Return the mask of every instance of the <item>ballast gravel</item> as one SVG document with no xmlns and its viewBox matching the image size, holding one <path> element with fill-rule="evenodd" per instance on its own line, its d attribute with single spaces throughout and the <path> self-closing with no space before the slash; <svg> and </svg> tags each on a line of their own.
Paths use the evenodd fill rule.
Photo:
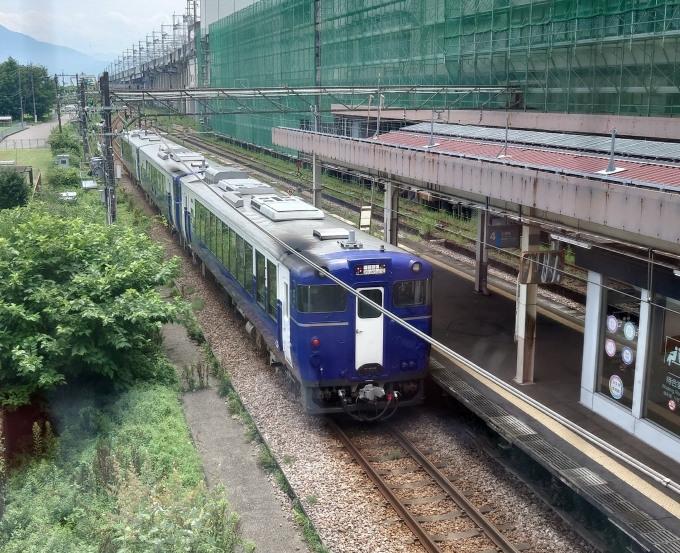
<svg viewBox="0 0 680 553">
<path fill-rule="evenodd" d="M 201 298 L 206 304 L 196 315 L 215 355 L 227 370 L 234 386 L 275 456 L 326 546 L 334 553 L 419 553 L 423 550 L 403 523 L 392 521 L 398 517 L 358 466 L 325 426 L 322 419 L 305 415 L 293 400 L 283 373 L 269 366 L 267 358 L 257 354 L 244 327 L 244 320 L 229 309 L 217 285 L 202 277 L 198 266 L 194 266 L 165 226 L 157 221 L 150 232 L 152 239 L 164 243 L 167 257 L 178 256 L 181 261 L 180 287 L 194 292 L 186 299 Z M 547 508 L 518 480 L 485 456 L 452 416 L 423 407 L 400 411 L 392 421 L 408 436 L 421 438 L 417 446 L 434 449 L 431 460 L 447 461 L 446 473 L 460 475 L 456 485 L 461 489 L 475 490 L 470 497 L 477 507 L 488 506 L 499 522 L 513 522 L 515 526 L 510 535 L 513 541 L 529 543 L 535 553 L 595 553 L 595 549 L 586 543 L 555 514 Z M 421 514 L 433 514 L 451 510 L 450 500 L 413 507 Z M 122 184 L 139 205 L 146 205 L 150 213 L 154 213 L 139 189 L 123 178 Z M 480 551 L 493 546 L 485 537 L 465 541 L 465 551 Z M 272 481 L 283 510 L 291 516 L 290 504 Z M 406 459 L 388 462 L 391 468 L 414 463 Z M 441 543 L 443 551 L 453 551 L 456 543 Z"/>
</svg>

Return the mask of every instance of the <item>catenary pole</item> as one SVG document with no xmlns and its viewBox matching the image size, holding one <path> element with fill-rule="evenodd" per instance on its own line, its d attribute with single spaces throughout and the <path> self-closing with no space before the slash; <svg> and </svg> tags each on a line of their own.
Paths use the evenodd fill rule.
<svg viewBox="0 0 680 553">
<path fill-rule="evenodd" d="M 111 224 L 115 222 L 116 218 L 116 201 L 114 172 L 112 144 L 111 109 L 109 87 L 109 73 L 105 71 L 100 79 L 100 88 L 102 99 L 102 110 L 104 141 L 105 171 L 105 199 L 107 210 L 107 224 Z"/>
<path fill-rule="evenodd" d="M 59 95 L 58 76 L 59 75 L 55 74 L 54 78 L 56 94 L 56 105 L 58 121 L 59 131 L 61 134 L 62 130 L 61 118 L 60 107 L 60 99 Z"/>
</svg>

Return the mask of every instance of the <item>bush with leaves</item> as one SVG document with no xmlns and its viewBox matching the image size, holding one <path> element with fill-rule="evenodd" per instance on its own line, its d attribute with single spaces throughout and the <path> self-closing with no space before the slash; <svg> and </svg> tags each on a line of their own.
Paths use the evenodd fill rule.
<svg viewBox="0 0 680 553">
<path fill-rule="evenodd" d="M 68 169 L 60 168 L 62 167 L 53 166 L 48 170 L 47 177 L 47 183 L 54 188 L 81 188 L 81 178 L 78 169 L 72 167 Z"/>
<path fill-rule="evenodd" d="M 0 210 L 23 206 L 27 204 L 30 192 L 30 187 L 26 184 L 24 176 L 13 168 L 4 168 L 0 170 Z"/>
<path fill-rule="evenodd" d="M 34 393 L 51 389 L 72 379 L 84 378 L 118 388 L 128 387 L 139 379 L 170 378 L 167 364 L 159 363 L 160 329 L 163 323 L 175 320 L 183 308 L 178 302 L 165 302 L 154 288 L 167 282 L 177 273 L 177 259 L 163 262 L 161 246 L 153 243 L 148 236 L 117 225 L 96 224 L 77 218 L 66 219 L 50 215 L 39 204 L 32 207 L 0 211 L 0 406 L 11 408 L 29 403 Z"/>
<path fill-rule="evenodd" d="M 48 140 L 49 145 L 53 156 L 60 154 L 68 154 L 77 157 L 79 160 L 82 156 L 82 141 L 74 138 L 71 133 L 66 130 L 60 132 L 56 126 L 52 131 Z"/>
</svg>

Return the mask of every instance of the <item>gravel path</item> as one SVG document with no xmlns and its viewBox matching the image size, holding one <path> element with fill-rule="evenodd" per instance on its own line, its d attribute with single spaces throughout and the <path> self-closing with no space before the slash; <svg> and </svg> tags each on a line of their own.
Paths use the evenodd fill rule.
<svg viewBox="0 0 680 553">
<path fill-rule="evenodd" d="M 181 256 L 182 274 L 179 283 L 195 289 L 195 296 L 205 300 L 205 307 L 197 316 L 214 353 L 228 371 L 234 385 L 305 507 L 325 544 L 334 552 L 370 553 L 419 552 L 424 550 L 412 541 L 412 535 L 402 523 L 391 524 L 388 519 L 396 519 L 396 513 L 387 505 L 368 479 L 325 427 L 322 419 L 302 415 L 299 404 L 289 399 L 282 375 L 269 367 L 264 358 L 256 355 L 244 327 L 244 321 L 228 309 L 215 285 L 204 279 L 162 225 L 156 224 L 151 237 L 165 244 L 167 254 Z M 461 474 L 460 487 L 477 490 L 471 499 L 479 507 L 490 505 L 504 523 L 504 514 L 509 513 L 517 528 L 513 531 L 519 541 L 532 543 L 536 553 L 590 553 L 595 551 L 529 492 L 522 483 L 488 460 L 474 445 L 470 436 L 463 434 L 451 416 L 424 407 L 401 411 L 392 420 L 412 437 L 419 435 L 436 453 L 430 458 L 449 462 L 448 472 Z M 214 460 L 208 460 L 207 474 L 215 473 Z M 205 417 L 212 416 L 213 406 L 205 403 Z M 134 196 L 143 197 L 136 187 L 126 186 Z"/>
</svg>

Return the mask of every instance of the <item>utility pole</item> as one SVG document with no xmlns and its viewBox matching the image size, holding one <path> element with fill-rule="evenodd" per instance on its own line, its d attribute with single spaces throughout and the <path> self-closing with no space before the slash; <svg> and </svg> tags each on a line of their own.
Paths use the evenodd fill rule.
<svg viewBox="0 0 680 553">
<path fill-rule="evenodd" d="M 35 100 L 34 82 L 34 78 L 32 65 L 30 66 L 31 78 L 31 85 L 32 91 L 33 105 L 34 123 L 37 123 L 37 116 Z"/>
<path fill-rule="evenodd" d="M 17 64 L 18 72 L 18 76 L 19 88 L 20 110 L 20 121 L 23 126 L 24 120 L 24 114 L 23 101 L 21 83 L 21 66 Z"/>
<path fill-rule="evenodd" d="M 60 108 L 60 101 L 59 94 L 58 77 L 56 73 L 54 77 L 54 78 L 56 93 L 56 105 L 59 129 L 60 134 L 62 131 L 61 117 Z"/>
<path fill-rule="evenodd" d="M 105 157 L 105 199 L 107 210 L 107 224 L 111 224 L 115 222 L 116 218 L 116 201 L 113 157 L 112 146 L 111 109 L 109 89 L 109 73 L 105 71 L 100 79 L 100 90 L 102 98 L 102 108 L 103 128 L 105 149 L 104 153 Z"/>
<path fill-rule="evenodd" d="M 84 160 L 89 160 L 89 146 L 87 136 L 87 116 L 86 111 L 85 88 L 85 79 L 81 79 L 79 88 L 80 104 L 79 116 L 80 130 L 83 141 L 83 154 Z"/>
</svg>

